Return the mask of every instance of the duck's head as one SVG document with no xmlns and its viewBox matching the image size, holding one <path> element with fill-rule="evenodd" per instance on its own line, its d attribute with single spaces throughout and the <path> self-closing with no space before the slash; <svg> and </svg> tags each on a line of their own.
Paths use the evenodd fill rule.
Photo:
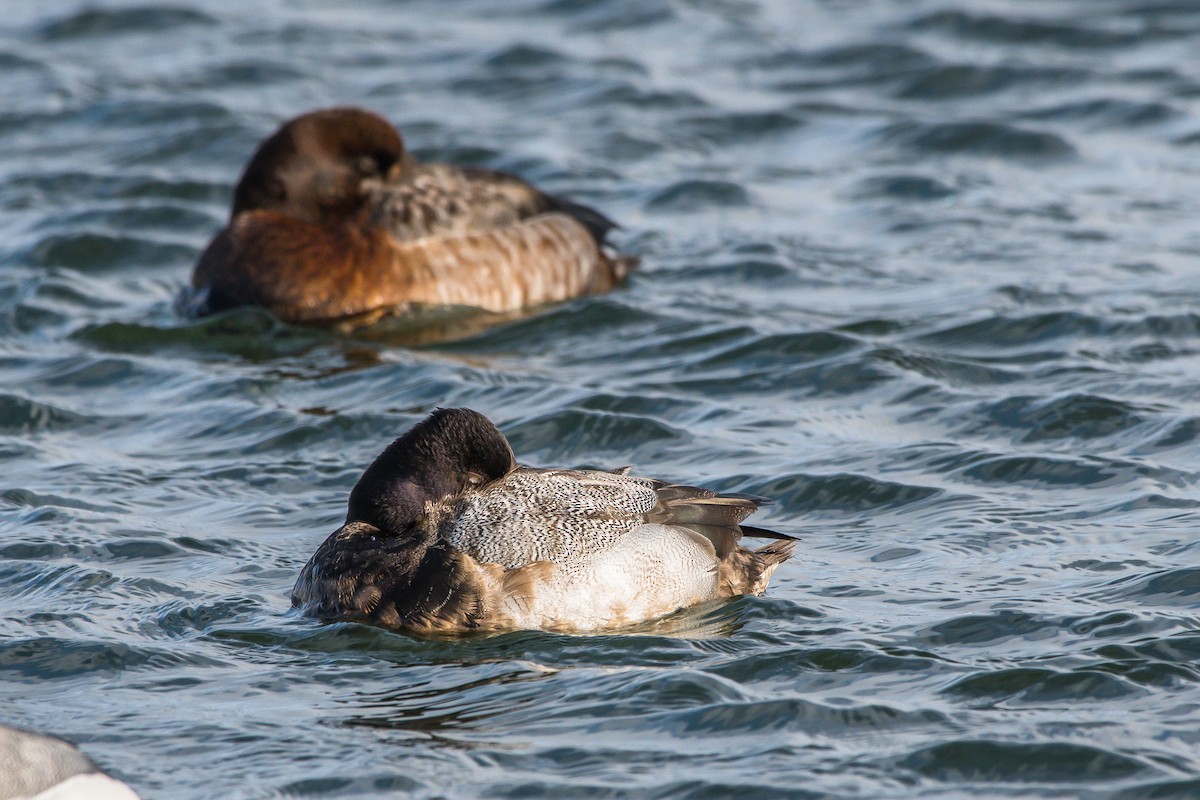
<svg viewBox="0 0 1200 800">
<path fill-rule="evenodd" d="M 347 522 L 366 522 L 385 532 L 402 533 L 424 513 L 428 502 L 436 503 L 501 478 L 516 467 L 515 456 L 503 434 L 483 415 L 468 409 L 451 408 L 437 410 L 387 447 L 364 473 L 350 494 Z"/>
<path fill-rule="evenodd" d="M 372 180 L 385 181 L 399 176 L 405 162 L 405 151 L 399 132 L 385 119 L 374 113 L 354 107 L 338 107 L 309 112 L 289 121 L 262 143 L 244 170 L 235 191 L 231 217 L 255 209 L 271 210 L 320 225 L 345 221 L 362 207 L 365 198 L 364 183 Z"/>
</svg>

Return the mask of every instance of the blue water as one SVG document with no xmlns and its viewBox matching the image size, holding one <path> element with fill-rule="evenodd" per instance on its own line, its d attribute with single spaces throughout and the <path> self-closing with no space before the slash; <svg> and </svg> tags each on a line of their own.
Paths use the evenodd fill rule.
<svg viewBox="0 0 1200 800">
<path fill-rule="evenodd" d="M 8 0 L 0 29 L 0 722 L 62 734 L 148 798 L 416 797 L 421 798 L 1200 798 L 1200 5 L 1189 0 L 571 0 L 356 2 L 347 10 L 317 0 L 53 3 Z M 287 600 L 298 569 L 343 516 L 348 489 L 385 443 L 436 406 L 471 406 L 497 420 L 526 464 L 635 466 L 640 473 L 776 498 L 759 522 L 803 537 L 766 596 L 695 609 L 627 635 L 567 636 L 531 632 L 447 642 L 297 618 Z M 387 328 L 352 335 L 285 326 L 254 310 L 188 321 L 171 305 L 200 250 L 225 219 L 233 183 L 254 145 L 285 118 L 317 106 L 364 104 L 395 120 L 418 156 L 506 169 L 601 209 L 622 223 L 621 245 L 644 259 L 627 290 L 572 302 L 455 342 L 421 343 Z"/>
</svg>

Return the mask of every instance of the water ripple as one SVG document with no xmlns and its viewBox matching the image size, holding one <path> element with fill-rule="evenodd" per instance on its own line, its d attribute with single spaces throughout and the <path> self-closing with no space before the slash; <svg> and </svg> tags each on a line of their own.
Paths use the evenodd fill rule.
<svg viewBox="0 0 1200 800">
<path fill-rule="evenodd" d="M 917 30 L 939 30 L 965 38 L 1005 44 L 1051 45 L 1068 48 L 1112 48 L 1140 44 L 1155 35 L 1145 30 L 1106 28 L 1102 25 L 1092 25 L 1049 19 L 1016 17 L 952 10 L 938 12 L 920 17 L 911 22 L 911 27 Z"/>
<path fill-rule="evenodd" d="M 918 154 L 953 155 L 958 154 L 1026 160 L 1058 159 L 1075 155 L 1075 148 L 1059 135 L 1046 131 L 1033 130 L 999 122 L 978 120 L 974 121 L 929 123 L 903 122 L 893 124 L 880 131 L 880 138 L 888 145 L 909 149 Z"/>
<path fill-rule="evenodd" d="M 48 41 L 57 41 L 110 36 L 134 33 L 153 33 L 182 27 L 215 25 L 216 21 L 202 12 L 166 6 L 144 6 L 122 9 L 87 9 L 42 25 L 39 32 L 42 38 Z"/>
<path fill-rule="evenodd" d="M 1034 83 L 1063 84 L 1083 80 L 1087 75 L 1079 70 L 1005 66 L 983 66 L 971 64 L 945 64 L 918 70 L 902 84 L 895 95 L 901 98 L 955 102 L 964 97 L 984 95 Z M 971 135 L 994 140 L 1001 136 L 1009 137 L 1009 147 L 1017 145 L 1019 132 L 1013 131 L 1004 133 L 978 125 L 974 129 L 960 128 L 954 134 L 963 141 Z M 923 137 L 928 138 L 938 135 L 948 142 L 951 136 L 950 130 L 943 128 L 939 134 L 929 131 Z"/>
<path fill-rule="evenodd" d="M 905 767 L 925 776 L 944 782 L 1071 784 L 1117 781 L 1153 774 L 1156 770 L 1138 759 L 1095 747 L 1070 743 L 1027 744 L 1014 742 L 978 741 L 963 740 L 934 746 L 915 751 L 902 762 Z"/>
</svg>

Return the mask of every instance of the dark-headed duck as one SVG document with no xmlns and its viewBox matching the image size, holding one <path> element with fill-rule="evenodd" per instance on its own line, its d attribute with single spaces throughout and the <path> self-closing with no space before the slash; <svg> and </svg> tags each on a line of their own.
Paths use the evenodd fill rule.
<svg viewBox="0 0 1200 800">
<path fill-rule="evenodd" d="M 346 523 L 327 538 L 304 567 L 294 587 L 292 602 L 306 614 L 328 619 L 364 621 L 413 632 L 522 629 L 581 631 L 610 629 L 650 619 L 708 600 L 763 592 L 774 569 L 791 555 L 796 541 L 787 535 L 741 525 L 763 500 L 745 495 L 731 495 L 629 475 L 627 468 L 613 472 L 519 467 L 505 437 L 485 416 L 467 409 L 439 409 L 386 448 L 351 490 Z M 779 539 L 754 551 L 738 544 L 743 534 Z"/>
<path fill-rule="evenodd" d="M 243 305 L 262 306 L 287 322 L 325 322 L 383 316 L 416 305 L 457 305 L 503 313 L 611 289 L 624 279 L 636 260 L 609 254 L 604 240 L 615 224 L 593 209 L 544 193 L 512 175 L 488 169 L 417 163 L 405 150 L 400 134 L 386 119 L 363 109 L 343 107 L 315 111 L 292 119 L 261 144 L 246 167 L 235 190 L 230 221 L 202 253 L 192 276 L 196 311 L 206 313 Z"/>
</svg>

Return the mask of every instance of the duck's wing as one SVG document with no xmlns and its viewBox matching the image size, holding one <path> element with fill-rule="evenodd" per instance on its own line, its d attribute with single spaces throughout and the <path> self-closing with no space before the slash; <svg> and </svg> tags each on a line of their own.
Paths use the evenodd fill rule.
<svg viewBox="0 0 1200 800">
<path fill-rule="evenodd" d="M 541 560 L 560 561 L 583 559 L 610 548 L 631 531 L 644 524 L 653 523 L 685 527 L 710 539 L 719 559 L 733 551 L 743 533 L 791 540 L 790 536 L 763 529 L 741 527 L 741 522 L 767 500 L 749 495 L 721 494 L 705 489 L 632 476 L 622 472 L 522 468 L 460 501 L 452 520 L 442 529 L 442 537 L 479 560 L 512 567 Z"/>
<path fill-rule="evenodd" d="M 514 567 L 538 561 L 562 562 L 583 559 L 608 549 L 635 528 L 645 523 L 649 512 L 658 504 L 652 482 L 627 476 L 588 470 L 543 470 L 522 468 L 462 499 L 440 533 L 446 541 L 480 561 Z"/>
<path fill-rule="evenodd" d="M 608 232 L 617 225 L 598 211 L 562 198 L 546 194 L 513 175 L 489 169 L 438 164 L 413 165 L 403 179 L 373 186 L 369 190 L 374 223 L 381 225 L 397 240 L 404 241 L 432 236 L 459 236 L 504 228 L 539 215 L 556 212 L 568 215 L 584 226 L 598 245 L 602 245 Z"/>
<path fill-rule="evenodd" d="M 658 503 L 647 515 L 647 521 L 682 526 L 700 533 L 710 539 L 719 558 L 723 559 L 735 548 L 742 536 L 749 536 L 794 541 L 795 537 L 768 529 L 744 525 L 743 521 L 764 505 L 771 503 L 770 499 L 756 495 L 736 493 L 721 493 L 690 485 L 651 481 Z"/>
</svg>

